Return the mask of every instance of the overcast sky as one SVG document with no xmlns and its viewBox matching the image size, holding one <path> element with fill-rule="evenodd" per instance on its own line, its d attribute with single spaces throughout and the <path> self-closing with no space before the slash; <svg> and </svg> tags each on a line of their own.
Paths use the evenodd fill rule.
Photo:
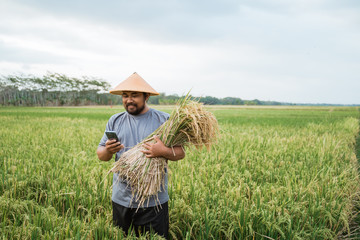
<svg viewBox="0 0 360 240">
<path fill-rule="evenodd" d="M 0 0 L 0 75 L 19 73 L 42 75 L 48 71 L 65 74 L 72 77 L 89 76 L 101 78 L 111 83 L 113 87 L 136 71 L 159 92 L 183 94 L 191 89 L 194 96 L 237 97 L 248 100 L 255 99 L 299 103 L 323 103 L 360 104 L 360 0 L 354 0 L 216 0 L 130 0 L 110 0 L 106 1 L 82 0 L 65 0 L 59 1 L 37 0 Z"/>
</svg>

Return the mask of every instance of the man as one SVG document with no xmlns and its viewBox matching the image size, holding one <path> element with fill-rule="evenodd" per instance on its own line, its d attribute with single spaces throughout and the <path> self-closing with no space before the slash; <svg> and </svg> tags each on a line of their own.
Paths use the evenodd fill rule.
<svg viewBox="0 0 360 240">
<path fill-rule="evenodd" d="M 115 160 L 116 162 L 122 153 L 134 146 L 140 142 L 154 131 L 169 118 L 169 114 L 151 108 L 146 104 L 150 96 L 159 94 L 143 79 L 136 73 L 135 73 L 115 87 L 110 93 L 118 95 L 122 95 L 123 105 L 126 111 L 113 115 L 109 120 L 106 126 L 106 131 L 116 131 L 119 139 L 119 143 L 114 139 L 108 139 L 104 133 L 97 150 L 98 159 L 105 161 L 109 161 L 116 153 Z M 153 231 L 166 238 L 168 238 L 169 221 L 168 208 L 167 171 L 166 173 L 165 180 L 165 188 L 158 193 L 159 202 L 152 197 L 146 204 L 146 206 L 138 209 L 138 202 L 132 201 L 132 195 L 131 190 L 124 179 L 118 180 L 118 174 L 115 173 L 113 177 L 113 191 L 112 195 L 113 213 L 113 220 L 115 225 L 123 229 L 127 233 L 131 226 L 136 230 L 136 235 L 140 231 Z M 149 158 L 156 157 L 163 157 L 169 160 L 175 161 L 184 158 L 185 154 L 181 146 L 177 146 L 173 148 L 166 147 L 160 139 L 156 137 L 156 143 L 147 143 L 143 146 L 147 149 L 142 152 Z"/>
</svg>

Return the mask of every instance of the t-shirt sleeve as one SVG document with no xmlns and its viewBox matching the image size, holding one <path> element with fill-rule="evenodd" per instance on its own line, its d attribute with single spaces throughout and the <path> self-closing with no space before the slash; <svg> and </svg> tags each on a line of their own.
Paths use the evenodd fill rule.
<svg viewBox="0 0 360 240">
<path fill-rule="evenodd" d="M 113 123 L 112 125 L 113 121 L 113 117 L 112 119 L 111 117 L 106 125 L 106 128 L 104 132 L 103 136 L 100 141 L 98 146 L 100 147 L 101 146 L 105 146 L 105 144 L 108 139 L 108 138 L 105 133 L 105 131 L 111 131 L 112 129 Z"/>
<path fill-rule="evenodd" d="M 161 124 L 167 121 L 168 119 L 169 121 L 170 115 L 170 114 L 163 112 L 162 111 L 161 118 Z"/>
</svg>

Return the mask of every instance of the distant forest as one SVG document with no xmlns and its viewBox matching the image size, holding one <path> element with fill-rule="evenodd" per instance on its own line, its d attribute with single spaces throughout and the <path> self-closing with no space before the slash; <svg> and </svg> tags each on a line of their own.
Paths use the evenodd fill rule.
<svg viewBox="0 0 360 240">
<path fill-rule="evenodd" d="M 69 77 L 63 74 L 55 73 L 48 73 L 41 77 L 20 74 L 16 75 L 0 76 L 0 106 L 74 106 L 97 105 L 115 105 L 122 104 L 122 99 L 118 96 L 107 93 L 111 87 L 107 81 L 91 77 L 85 77 L 77 78 Z M 294 104 L 271 101 L 249 100 L 244 100 L 234 97 L 218 98 L 209 96 L 198 97 L 199 101 L 207 105 L 311 105 L 309 104 Z M 161 92 L 160 95 L 150 97 L 148 104 L 165 105 L 171 105 L 176 103 L 181 96 L 175 95 L 167 95 Z M 321 105 L 319 104 L 311 104 L 314 105 Z"/>
<path fill-rule="evenodd" d="M 115 105 L 122 104 L 121 97 L 107 93 L 111 87 L 109 83 L 104 80 L 90 77 L 75 78 L 66 76 L 67 75 L 56 73 L 48 73 L 41 77 L 29 75 L 9 75 L 0 77 L 0 105 L 5 106 L 73 106 L 96 105 Z M 258 100 L 244 100 L 232 97 L 220 98 L 206 96 L 199 98 L 202 103 L 209 105 L 279 105 L 282 103 L 276 102 L 266 102 Z M 149 100 L 148 104 L 168 105 L 175 104 L 181 96 L 175 95 L 166 95 L 164 92 L 157 96 L 152 96 Z"/>
<path fill-rule="evenodd" d="M 0 77 L 0 105 L 7 106 L 70 106 L 93 105 L 101 104 L 103 105 L 112 104 L 112 101 L 118 101 L 116 97 L 109 94 L 102 93 L 110 89 L 110 84 L 104 80 L 86 77 L 78 78 L 72 78 L 62 74 L 54 73 L 49 73 L 41 77 L 18 75 L 16 76 L 12 75 Z"/>
</svg>

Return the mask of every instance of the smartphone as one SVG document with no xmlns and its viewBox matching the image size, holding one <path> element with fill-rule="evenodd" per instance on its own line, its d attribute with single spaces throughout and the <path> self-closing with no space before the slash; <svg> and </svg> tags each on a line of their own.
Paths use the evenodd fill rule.
<svg viewBox="0 0 360 240">
<path fill-rule="evenodd" d="M 110 139 L 116 139 L 117 142 L 119 142 L 119 139 L 115 131 L 105 131 L 105 133 L 110 141 Z"/>
</svg>

